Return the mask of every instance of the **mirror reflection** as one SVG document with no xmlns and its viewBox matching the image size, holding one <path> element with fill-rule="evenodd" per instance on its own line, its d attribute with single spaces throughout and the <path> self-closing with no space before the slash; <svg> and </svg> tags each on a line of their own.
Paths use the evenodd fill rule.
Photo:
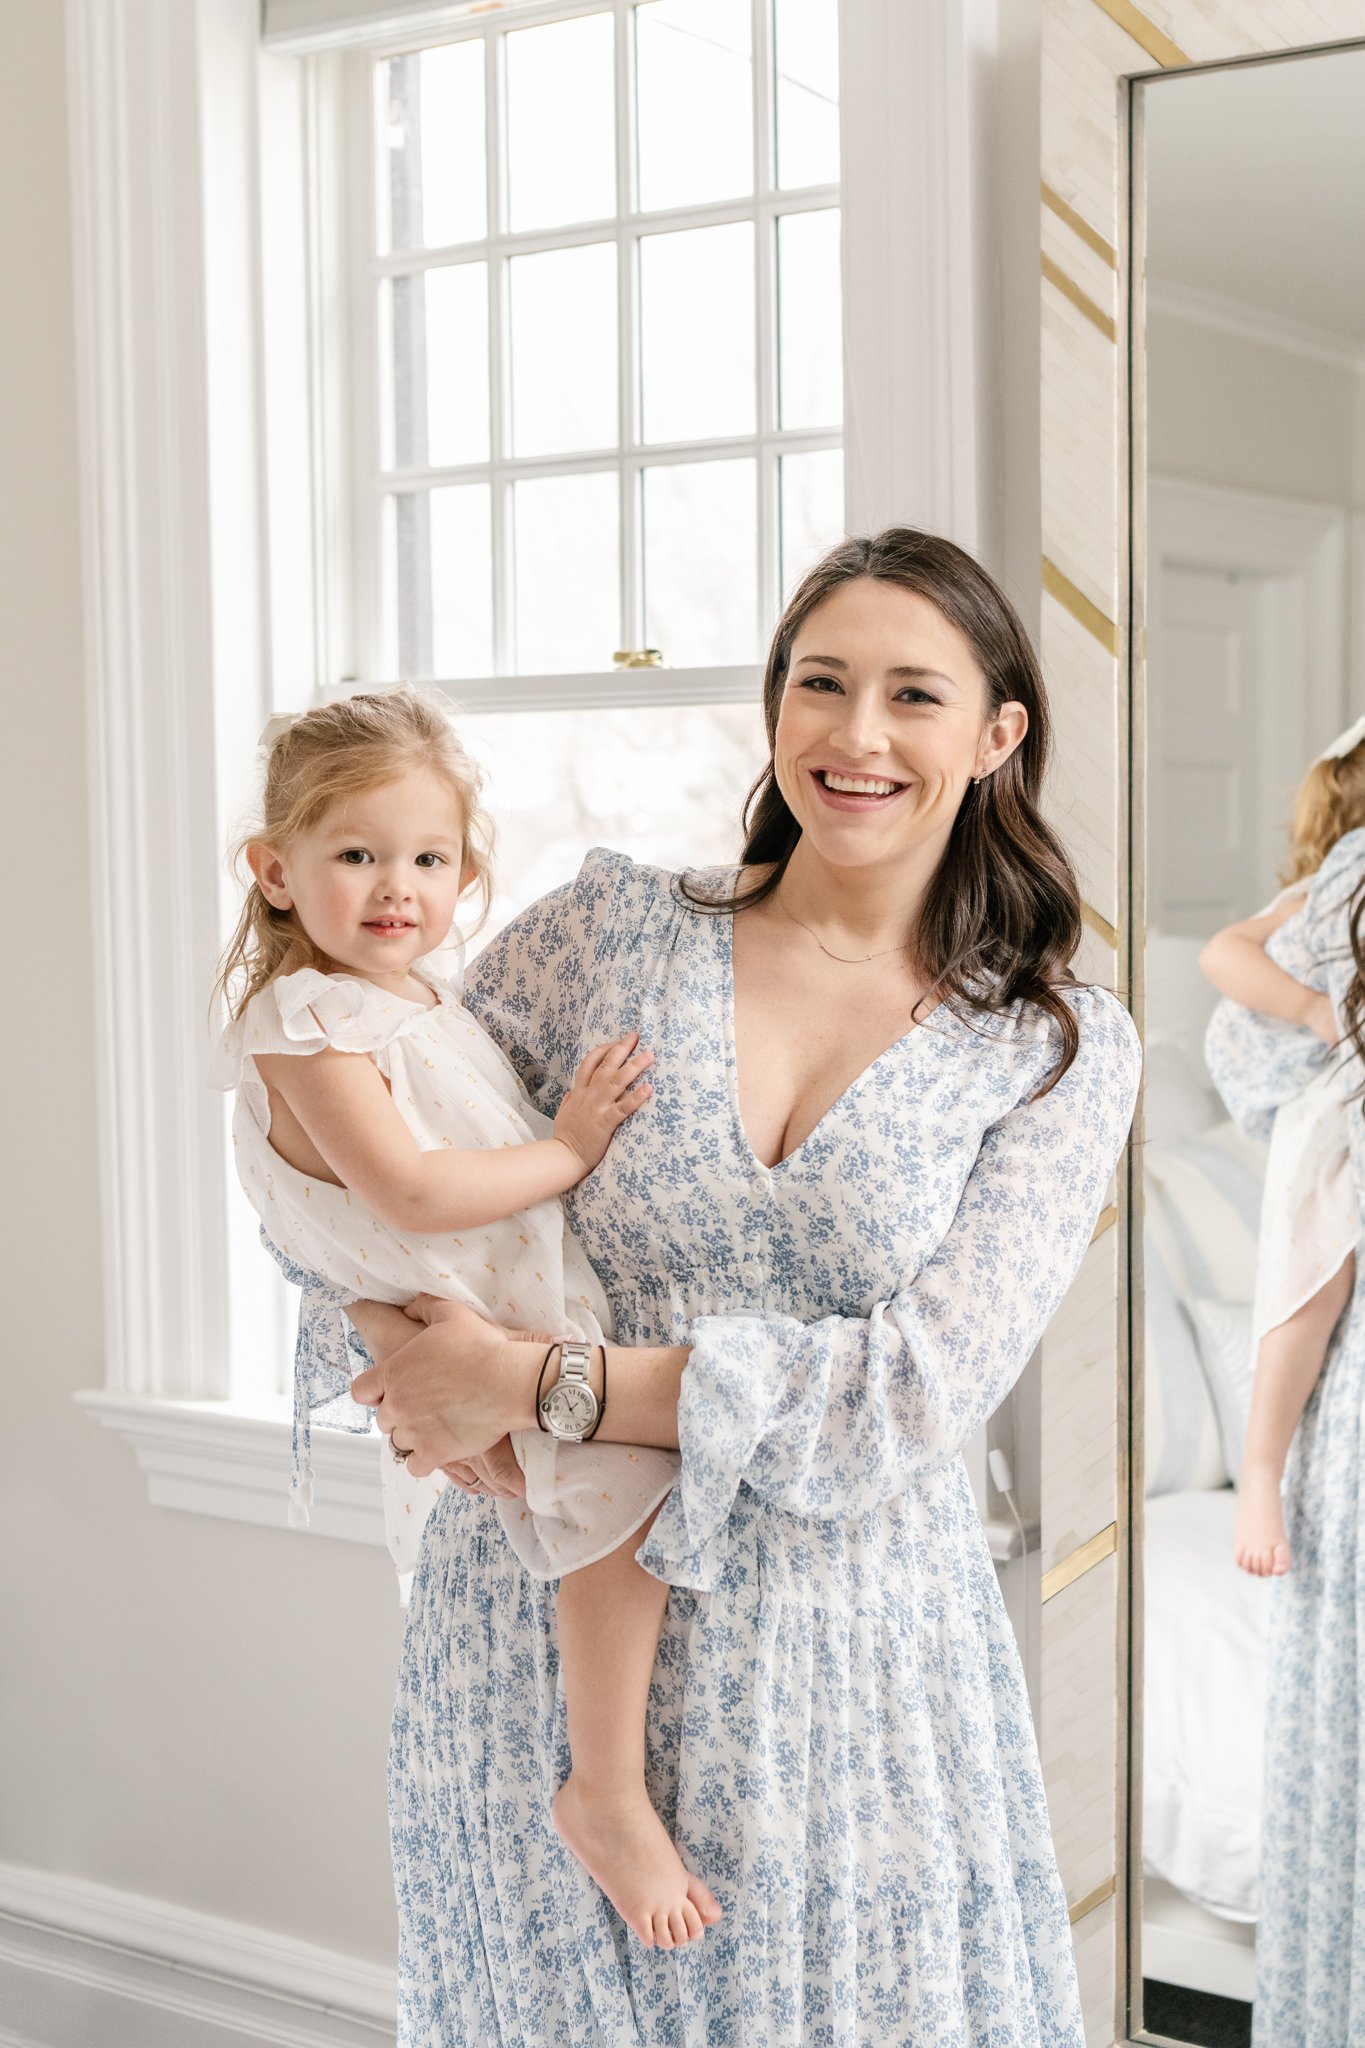
<svg viewBox="0 0 1365 2048">
<path fill-rule="evenodd" d="M 1342 2048 L 1365 2039 L 1365 1985 L 1350 1953 L 1365 1940 L 1365 1838 L 1356 1839 L 1365 1793 L 1365 1410 L 1365 1295 L 1355 1262 L 1365 1175 L 1364 1067 L 1351 1034 L 1351 917 L 1365 874 L 1365 48 L 1155 78 L 1141 85 L 1135 179 L 1146 213 L 1146 529 L 1147 679 L 1144 1622 L 1142 1943 L 1145 2027 L 1181 2041 L 1277 2048 Z"/>
</svg>

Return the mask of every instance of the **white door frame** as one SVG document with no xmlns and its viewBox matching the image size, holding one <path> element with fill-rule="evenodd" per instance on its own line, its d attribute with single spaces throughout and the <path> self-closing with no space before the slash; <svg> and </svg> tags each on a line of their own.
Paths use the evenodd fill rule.
<svg viewBox="0 0 1365 2048">
<path fill-rule="evenodd" d="M 1347 594 L 1350 516 L 1343 508 L 1154 475 L 1148 482 L 1148 535 L 1159 535 L 1165 554 L 1178 553 L 1184 565 L 1298 581 L 1302 602 L 1279 607 L 1279 624 L 1313 709 L 1313 721 L 1327 739 L 1345 714 L 1348 634 Z M 1150 544 L 1149 574 L 1153 595 L 1159 597 L 1163 564 Z M 1156 603 L 1148 609 L 1159 617 Z"/>
</svg>

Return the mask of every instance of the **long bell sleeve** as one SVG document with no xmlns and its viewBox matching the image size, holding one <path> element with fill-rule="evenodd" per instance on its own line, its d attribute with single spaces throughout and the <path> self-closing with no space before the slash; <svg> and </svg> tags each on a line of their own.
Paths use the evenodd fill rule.
<svg viewBox="0 0 1365 2048">
<path fill-rule="evenodd" d="M 1136 1033 L 1125 1009 L 1105 990 L 1069 991 L 1080 1028 L 1080 1048 L 1070 1068 L 1045 1095 L 1035 1090 L 1058 1063 L 1059 1032 L 1050 1019 L 1019 1101 L 987 1129 L 948 1233 L 920 1271 L 863 1317 L 829 1316 L 805 1323 L 787 1315 L 712 1315 L 695 1320 L 679 1401 L 680 1477 L 638 1555 L 652 1572 L 671 1583 L 711 1591 L 726 1561 L 730 1515 L 742 1486 L 773 1508 L 808 1517 L 851 1520 L 905 1491 L 918 1478 L 954 1458 L 1013 1386 L 1081 1263 L 1130 1124 L 1141 1062 Z"/>
</svg>

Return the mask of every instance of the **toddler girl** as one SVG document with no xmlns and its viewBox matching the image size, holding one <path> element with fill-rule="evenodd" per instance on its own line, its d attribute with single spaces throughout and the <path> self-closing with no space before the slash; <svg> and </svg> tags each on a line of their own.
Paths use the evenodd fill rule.
<svg viewBox="0 0 1365 2048">
<path fill-rule="evenodd" d="M 1236 1562 L 1254 1576 L 1282 1575 L 1291 1560 L 1280 1486 L 1293 1434 L 1322 1369 L 1332 1332 L 1352 1295 L 1361 1219 L 1349 1159 L 1347 1119 L 1360 1074 L 1347 1044 L 1300 1095 L 1277 1110 L 1271 1135 L 1260 1221 L 1252 1337 L 1256 1359 L 1235 1529 Z M 1286 886 L 1265 911 L 1216 933 L 1200 954 L 1201 966 L 1220 992 L 1254 1010 L 1308 1027 L 1334 1048 L 1342 1037 L 1330 1000 L 1289 976 L 1264 951 L 1269 936 L 1302 908 L 1313 874 L 1344 833 L 1365 825 L 1365 723 L 1364 718 L 1347 730 L 1312 764 L 1295 800 Z"/>
<path fill-rule="evenodd" d="M 620 1124 L 647 1102 L 650 1059 L 634 1035 L 587 1053 L 552 1124 L 531 1105 L 506 1059 L 424 957 L 451 941 L 456 902 L 472 886 L 489 895 L 489 832 L 478 807 L 480 779 L 437 702 L 406 688 L 350 698 L 270 725 L 262 820 L 241 845 L 253 879 L 219 982 L 231 1014 L 212 1078 L 236 1091 L 233 1135 L 238 1173 L 268 1242 L 293 1279 L 326 1282 L 337 1311 L 329 1395 L 344 1392 L 348 1376 L 338 1305 L 363 1298 L 405 1306 L 421 1292 L 467 1303 L 506 1327 L 600 1344 L 610 1310 L 586 1256 L 566 1229 L 559 1196 L 596 1167 Z M 644 1780 L 645 1701 L 668 1588 L 635 1564 L 632 1555 L 675 1477 L 677 1454 L 623 1445 L 567 1442 L 538 1430 L 513 1439 L 526 1494 L 496 1503 L 506 1537 L 530 1573 L 561 1580 L 557 1613 L 573 1771 L 555 1801 L 556 1825 L 641 1939 L 668 1948 L 699 1936 L 720 1909 L 684 1866 L 649 1801 Z M 386 1509 L 396 1555 L 407 1562 L 433 1487 L 385 1457 Z M 305 1506 L 307 1409 L 325 1378 L 313 1358 L 299 1361 L 295 1490 Z"/>
</svg>

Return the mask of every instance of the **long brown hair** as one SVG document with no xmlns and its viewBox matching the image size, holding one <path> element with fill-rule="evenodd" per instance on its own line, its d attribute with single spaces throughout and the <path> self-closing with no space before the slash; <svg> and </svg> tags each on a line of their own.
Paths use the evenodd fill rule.
<svg viewBox="0 0 1365 2048">
<path fill-rule="evenodd" d="M 916 963 L 931 984 L 926 996 L 998 1015 L 1020 1000 L 1035 1004 L 1057 1022 L 1062 1038 L 1061 1060 L 1042 1093 L 1057 1082 L 1075 1058 L 1080 1037 L 1073 1010 L 1057 991 L 1078 985 L 1069 967 L 1082 937 L 1081 898 L 1072 862 L 1038 808 L 1051 742 L 1051 715 L 1038 659 L 1014 607 L 985 570 L 952 541 L 909 528 L 892 527 L 870 537 L 850 537 L 831 550 L 801 581 L 781 617 L 768 655 L 762 695 L 770 758 L 747 796 L 743 814 L 743 865 L 769 866 L 770 872 L 718 904 L 689 890 L 687 899 L 699 908 L 744 909 L 763 901 L 778 887 L 800 837 L 800 828 L 777 784 L 774 756 L 777 723 L 795 636 L 810 613 L 837 589 L 862 577 L 897 585 L 930 601 L 967 639 L 986 681 L 988 720 L 1008 701 L 1022 702 L 1029 714 L 1026 735 L 1006 761 L 965 792 L 943 857 L 928 886 L 912 938 Z"/>
<path fill-rule="evenodd" d="M 426 769 L 446 779 L 460 808 L 463 828 L 463 858 L 486 915 L 491 895 L 492 830 L 479 802 L 484 777 L 462 746 L 440 700 L 408 685 L 380 692 L 359 693 L 306 712 L 282 729 L 268 752 L 259 816 L 236 839 L 229 857 L 245 888 L 245 900 L 236 926 L 221 959 L 215 987 L 235 1020 L 254 996 L 277 976 L 306 967 L 328 966 L 293 912 L 272 907 L 246 870 L 245 853 L 256 842 L 280 851 L 317 825 L 334 802 L 390 783 L 410 769 Z"/>
</svg>

